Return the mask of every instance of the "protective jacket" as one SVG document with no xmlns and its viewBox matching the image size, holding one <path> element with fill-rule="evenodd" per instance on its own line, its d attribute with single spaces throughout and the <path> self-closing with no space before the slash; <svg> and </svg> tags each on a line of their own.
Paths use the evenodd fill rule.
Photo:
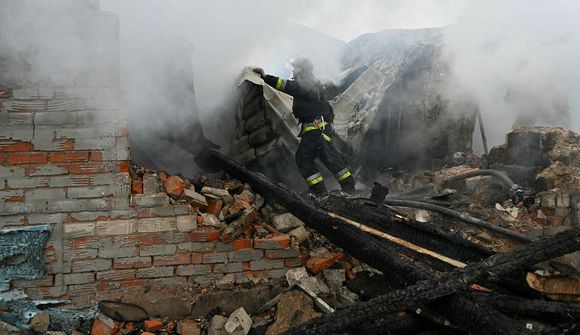
<svg viewBox="0 0 580 335">
<path fill-rule="evenodd" d="M 264 79 L 267 84 L 294 97 L 293 106 L 293 113 L 298 120 L 303 124 L 313 122 L 317 118 L 321 116 L 329 122 L 332 122 L 334 116 L 332 108 L 327 100 L 322 86 L 319 81 L 313 80 L 303 83 L 292 80 L 286 80 L 275 76 L 265 75 Z"/>
<path fill-rule="evenodd" d="M 326 192 L 322 176 L 315 165 L 315 159 L 320 158 L 330 171 L 334 173 L 343 190 L 352 193 L 355 189 L 355 182 L 346 164 L 342 159 L 339 152 L 332 142 L 333 133 L 332 124 L 334 116 L 332 108 L 327 100 L 320 82 L 312 78 L 299 81 L 285 79 L 269 75 L 263 75 L 264 82 L 279 90 L 293 96 L 293 113 L 302 125 L 300 134 L 301 140 L 295 155 L 297 165 L 308 186 L 312 192 L 320 194 Z"/>
</svg>

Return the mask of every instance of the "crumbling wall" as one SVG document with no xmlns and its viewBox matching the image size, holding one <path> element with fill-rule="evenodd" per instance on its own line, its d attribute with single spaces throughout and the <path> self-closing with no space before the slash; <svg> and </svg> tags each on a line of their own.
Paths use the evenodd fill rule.
<svg viewBox="0 0 580 335">
<path fill-rule="evenodd" d="M 177 203 L 169 197 L 157 176 L 144 181 L 140 187 L 131 178 L 126 109 L 121 98 L 119 75 L 119 43 L 117 17 L 101 12 L 94 1 L 87 1 L 77 25 L 98 34 L 83 36 L 69 52 L 97 45 L 113 46 L 101 55 L 106 59 L 83 59 L 89 65 L 65 70 L 40 67 L 36 72 L 24 67 L 22 76 L 6 76 L 0 73 L 0 227 L 21 228 L 38 225 L 50 224 L 51 234 L 44 248 L 43 263 L 46 275 L 36 280 L 23 279 L 11 281 L 10 288 L 24 290 L 32 299 L 67 298 L 78 304 L 86 304 L 96 299 L 118 297 L 131 288 L 141 293 L 171 288 L 177 293 L 187 291 L 194 285 L 211 285 L 225 278 L 233 284 L 258 279 L 284 276 L 285 268 L 300 265 L 297 251 L 290 247 L 288 234 L 237 239 L 228 243 L 218 241 L 219 231 L 215 229 L 199 229 L 197 223 L 202 216 L 201 209 L 187 203 Z M 84 2 L 68 1 L 52 13 L 55 17 L 53 24 L 58 27 L 58 18 L 68 14 L 66 5 L 82 7 Z M 4 63 L 1 69 L 17 70 L 21 64 L 9 57 L 1 58 Z M 33 38 L 23 32 L 22 39 Z M 63 32 L 62 39 L 72 37 Z M 34 45 L 42 53 L 42 46 Z"/>
<path fill-rule="evenodd" d="M 511 178 L 516 182 L 534 189 L 537 193 L 536 202 L 539 208 L 536 221 L 551 227 L 566 226 L 573 224 L 580 224 L 580 136 L 572 131 L 561 128 L 537 127 L 521 127 L 508 132 L 506 144 L 491 149 L 488 159 L 490 167 L 506 171 Z"/>
</svg>

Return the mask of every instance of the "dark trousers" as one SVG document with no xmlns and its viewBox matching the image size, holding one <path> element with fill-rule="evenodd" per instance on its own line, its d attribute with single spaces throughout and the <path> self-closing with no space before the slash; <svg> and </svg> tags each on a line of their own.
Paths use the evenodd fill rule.
<svg viewBox="0 0 580 335">
<path fill-rule="evenodd" d="M 332 142 L 333 133 L 329 126 L 324 132 L 330 139 L 330 142 L 324 138 L 321 130 L 314 130 L 304 133 L 295 155 L 296 161 L 301 174 L 312 189 L 317 185 L 323 186 L 323 182 L 319 182 L 314 185 L 309 184 L 320 174 L 314 163 L 315 158 L 320 158 L 325 165 L 337 178 L 344 173 L 345 170 L 348 171 L 347 165 L 343 160 L 339 152 Z M 349 177 L 349 182 L 352 181 L 352 177 Z M 322 180 L 320 176 L 320 181 Z"/>
</svg>

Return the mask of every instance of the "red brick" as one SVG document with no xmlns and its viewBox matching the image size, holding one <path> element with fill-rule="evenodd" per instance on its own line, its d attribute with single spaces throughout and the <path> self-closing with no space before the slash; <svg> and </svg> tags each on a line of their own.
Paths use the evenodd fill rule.
<svg viewBox="0 0 580 335">
<path fill-rule="evenodd" d="M 132 180 L 132 185 L 131 190 L 132 194 L 142 194 L 143 192 L 143 182 L 142 178 L 138 177 L 133 177 Z"/>
<path fill-rule="evenodd" d="M 196 253 L 192 253 L 191 256 L 191 263 L 194 264 L 201 264 L 203 261 L 203 255 L 205 254 Z"/>
<path fill-rule="evenodd" d="M 113 268 L 117 270 L 124 269 L 130 269 L 143 268 L 150 267 L 152 263 L 150 257 L 143 256 L 145 257 L 137 257 L 127 258 L 126 260 L 122 258 L 118 258 L 114 259 Z"/>
<path fill-rule="evenodd" d="M 206 197 L 206 200 L 208 205 L 206 211 L 208 213 L 216 215 L 214 216 L 219 216 L 219 214 L 222 208 L 223 203 L 223 199 L 216 199 L 208 197 Z"/>
<path fill-rule="evenodd" d="M 279 235 L 277 236 L 273 236 L 268 238 L 258 239 L 254 239 L 254 247 L 258 249 L 286 249 L 290 247 L 290 239 L 289 235 Z M 272 244 L 275 247 L 271 247 Z"/>
<path fill-rule="evenodd" d="M 118 281 L 135 279 L 135 270 L 133 269 L 124 269 L 122 270 L 113 270 L 97 272 L 97 280 L 102 281 Z"/>
<path fill-rule="evenodd" d="M 98 162 L 102 161 L 102 152 L 98 151 L 92 151 L 94 152 L 90 152 L 90 161 L 93 161 Z"/>
<path fill-rule="evenodd" d="M 4 154 L 0 153 L 0 164 L 3 164 L 4 162 Z"/>
<path fill-rule="evenodd" d="M 191 257 L 190 253 L 182 252 L 173 255 L 165 256 L 154 256 L 153 261 L 153 266 L 175 265 L 190 264 L 191 262 Z"/>
<path fill-rule="evenodd" d="M 97 319 L 94 320 L 91 331 L 91 335 L 111 335 L 116 332 L 116 329 L 119 328 L 119 324 L 115 321 L 101 314 Z"/>
<path fill-rule="evenodd" d="M 239 239 L 237 240 L 233 240 L 232 243 L 233 248 L 234 252 L 236 250 L 252 248 L 252 240 L 250 239 Z"/>
<path fill-rule="evenodd" d="M 128 161 L 123 161 L 118 164 L 118 172 L 129 172 L 130 167 L 131 163 Z"/>
<path fill-rule="evenodd" d="M 326 269 L 330 268 L 336 262 L 344 257 L 344 253 L 336 253 L 329 257 L 311 257 L 307 262 L 307 267 L 312 273 L 317 274 Z"/>
<path fill-rule="evenodd" d="M 24 152 L 31 151 L 33 147 L 31 143 L 27 142 L 19 141 L 10 141 L 8 142 L 0 142 L 0 152 Z"/>
<path fill-rule="evenodd" d="M 103 163 L 89 163 L 79 163 L 71 164 L 68 171 L 72 174 L 101 174 L 105 173 L 112 172 L 109 164 Z"/>
<path fill-rule="evenodd" d="M 186 184 L 184 180 L 178 176 L 170 176 L 163 182 L 165 190 L 169 195 L 171 195 L 175 197 L 179 197 L 183 192 L 186 186 Z"/>
<path fill-rule="evenodd" d="M 85 151 L 69 151 L 67 152 L 57 152 L 51 153 L 49 158 L 50 162 L 56 163 L 71 162 L 86 162 L 89 157 L 89 152 Z"/>
<path fill-rule="evenodd" d="M 163 329 L 164 324 L 162 320 L 156 319 L 152 319 L 154 320 L 145 320 L 144 323 L 144 329 L 151 332 L 158 331 L 162 329 Z"/>
<path fill-rule="evenodd" d="M 48 162 L 48 154 L 44 152 L 31 152 L 27 153 L 14 153 L 8 154 L 6 160 L 7 164 L 13 164 L 11 165 L 22 164 L 43 164 Z"/>
<path fill-rule="evenodd" d="M 212 230 L 210 231 L 195 231 L 191 233 L 191 241 L 196 242 L 217 241 L 219 238 L 220 233 L 216 230 Z"/>
<path fill-rule="evenodd" d="M 246 261 L 242 262 L 242 267 L 243 271 L 249 271 L 251 267 L 251 265 L 250 261 Z"/>
</svg>

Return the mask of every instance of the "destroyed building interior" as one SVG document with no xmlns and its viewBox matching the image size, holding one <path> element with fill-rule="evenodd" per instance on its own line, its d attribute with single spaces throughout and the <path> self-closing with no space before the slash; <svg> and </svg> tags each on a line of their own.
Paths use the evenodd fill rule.
<svg viewBox="0 0 580 335">
<path fill-rule="evenodd" d="M 217 110 L 204 114 L 198 98 L 200 84 L 191 68 L 192 47 L 177 43 L 177 55 L 164 65 L 147 67 L 147 73 L 159 86 L 136 106 L 126 85 L 139 80 L 124 77 L 122 16 L 104 9 L 100 0 L 59 0 L 48 6 L 37 0 L 0 1 L 0 334 L 184 335 L 371 334 L 575 334 L 580 327 L 580 135 L 571 123 L 580 106 L 564 100 L 545 101 L 526 90 L 524 79 L 501 92 L 502 103 L 519 111 L 512 126 L 498 142 L 489 131 L 509 121 L 489 118 L 482 103 L 469 94 L 449 94 L 456 83 L 446 37 L 450 28 L 392 29 L 363 34 L 346 43 L 302 27 L 294 28 L 299 42 L 339 53 L 339 70 L 323 81 L 326 98 L 334 112 L 332 139 L 356 180 L 356 193 L 343 192 L 323 162 L 316 160 L 329 193 L 311 194 L 294 158 L 303 134 L 293 111 L 293 97 L 266 83 L 251 60 L 238 67 Z M 141 56 L 156 65 L 163 63 L 167 50 Z M 26 21 L 40 12 L 51 20 Z M 48 41 L 68 41 L 54 48 Z M 30 16 L 13 14 L 31 9 Z M 148 108 L 156 114 L 140 113 Z"/>
</svg>

